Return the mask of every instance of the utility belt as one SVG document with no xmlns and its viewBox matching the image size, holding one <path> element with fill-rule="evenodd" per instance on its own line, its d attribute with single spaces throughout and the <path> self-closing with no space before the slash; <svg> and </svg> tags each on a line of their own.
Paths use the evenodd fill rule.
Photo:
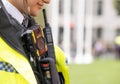
<svg viewBox="0 0 120 84">
<path fill-rule="evenodd" d="M 24 48 L 26 53 L 29 58 L 29 59 L 33 66 L 34 65 L 33 69 L 35 74 L 37 75 L 37 80 L 39 80 L 39 83 L 37 84 L 64 84 L 60 82 L 60 80 L 58 72 L 56 68 L 55 54 L 54 49 L 53 40 L 52 36 L 51 29 L 47 23 L 46 26 L 42 31 L 42 27 L 41 29 L 39 25 L 36 25 L 29 28 L 29 30 L 28 30 L 22 34 L 22 40 L 24 44 L 23 45 Z"/>
</svg>

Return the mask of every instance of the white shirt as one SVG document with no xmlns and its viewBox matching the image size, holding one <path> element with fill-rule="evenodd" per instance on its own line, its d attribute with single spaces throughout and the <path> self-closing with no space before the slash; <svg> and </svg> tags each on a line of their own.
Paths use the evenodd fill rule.
<svg viewBox="0 0 120 84">
<path fill-rule="evenodd" d="M 22 24 L 24 17 L 22 13 L 13 5 L 7 0 L 2 0 L 3 3 L 8 13 L 14 18 L 21 24 Z"/>
</svg>

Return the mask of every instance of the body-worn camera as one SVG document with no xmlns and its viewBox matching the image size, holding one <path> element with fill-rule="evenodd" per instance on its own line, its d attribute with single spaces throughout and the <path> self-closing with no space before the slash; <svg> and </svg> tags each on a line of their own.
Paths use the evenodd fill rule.
<svg viewBox="0 0 120 84">
<path fill-rule="evenodd" d="M 39 25 L 35 25 L 37 26 L 32 26 L 35 28 L 29 28 L 29 30 L 28 30 L 22 34 L 22 41 L 24 42 L 23 47 L 24 45 L 25 50 L 27 50 L 27 53 L 35 56 L 41 56 L 45 54 L 47 49 L 46 50 L 46 46 L 44 36 L 42 31 L 42 27 L 41 29 Z"/>
</svg>

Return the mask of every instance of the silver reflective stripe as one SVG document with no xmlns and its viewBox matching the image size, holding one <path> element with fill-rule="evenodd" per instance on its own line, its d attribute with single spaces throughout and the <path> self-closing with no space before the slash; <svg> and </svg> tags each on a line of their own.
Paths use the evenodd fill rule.
<svg viewBox="0 0 120 84">
<path fill-rule="evenodd" d="M 1 62 L 0 60 L 0 70 L 2 70 L 8 72 L 18 73 L 12 65 L 6 62 Z"/>
</svg>

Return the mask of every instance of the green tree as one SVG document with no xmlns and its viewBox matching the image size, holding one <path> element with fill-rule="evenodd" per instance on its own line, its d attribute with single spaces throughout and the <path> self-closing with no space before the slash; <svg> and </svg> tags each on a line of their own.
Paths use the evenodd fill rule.
<svg viewBox="0 0 120 84">
<path fill-rule="evenodd" d="M 120 0 L 113 0 L 114 6 L 117 11 L 118 15 L 120 15 Z"/>
</svg>

